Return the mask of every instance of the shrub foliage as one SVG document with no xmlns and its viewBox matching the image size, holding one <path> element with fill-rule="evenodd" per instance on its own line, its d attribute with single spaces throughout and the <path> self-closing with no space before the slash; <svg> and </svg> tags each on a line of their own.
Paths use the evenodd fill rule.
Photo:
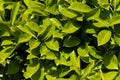
<svg viewBox="0 0 120 80">
<path fill-rule="evenodd" d="M 0 0 L 0 80 L 102 80 L 119 80 L 120 78 L 119 72 L 120 62 L 120 0 Z"/>
</svg>

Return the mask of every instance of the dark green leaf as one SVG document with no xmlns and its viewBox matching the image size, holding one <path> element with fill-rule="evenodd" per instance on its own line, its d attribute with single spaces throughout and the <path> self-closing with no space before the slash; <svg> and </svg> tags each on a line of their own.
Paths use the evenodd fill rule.
<svg viewBox="0 0 120 80">
<path fill-rule="evenodd" d="M 68 36 L 67 36 L 64 41 L 63 44 L 63 46 L 68 47 L 74 47 L 80 44 L 81 40 L 80 42 L 80 39 L 75 36 L 70 36 L 72 35 Z"/>
</svg>

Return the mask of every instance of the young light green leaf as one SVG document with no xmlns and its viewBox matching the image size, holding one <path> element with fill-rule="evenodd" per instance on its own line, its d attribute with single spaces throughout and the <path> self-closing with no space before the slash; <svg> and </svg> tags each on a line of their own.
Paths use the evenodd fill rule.
<svg viewBox="0 0 120 80">
<path fill-rule="evenodd" d="M 85 78 L 90 72 L 93 68 L 95 64 L 94 61 L 90 63 L 89 64 L 86 68 L 85 68 L 81 78 L 80 77 L 81 80 Z"/>
<path fill-rule="evenodd" d="M 112 0 L 112 3 L 115 9 L 117 7 L 120 1 L 120 0 Z"/>
<path fill-rule="evenodd" d="M 120 35 L 118 34 L 114 34 L 114 39 L 116 43 L 120 46 Z"/>
<path fill-rule="evenodd" d="M 97 59 L 102 59 L 102 57 L 100 56 L 95 48 L 96 47 L 90 46 L 88 46 L 88 48 L 90 55 Z"/>
<path fill-rule="evenodd" d="M 75 70 L 77 74 L 78 73 L 80 76 L 80 57 L 78 56 L 77 58 L 75 51 L 72 51 L 70 56 L 70 60 L 72 65 L 70 67 L 71 70 Z"/>
<path fill-rule="evenodd" d="M 56 26 L 56 29 L 57 27 L 60 31 L 62 27 L 62 25 L 58 19 L 56 18 L 50 18 L 50 20 L 52 23 L 52 25 Z"/>
<path fill-rule="evenodd" d="M 87 43 L 84 45 L 80 45 L 77 49 L 77 51 L 80 57 L 89 57 L 88 50 L 88 44 Z"/>
<path fill-rule="evenodd" d="M 68 36 L 67 36 L 63 42 L 63 46 L 68 47 L 74 47 L 80 44 L 81 40 L 80 42 L 80 39 L 75 36 L 70 36 L 72 35 Z"/>
<path fill-rule="evenodd" d="M 46 75 L 46 79 L 49 80 L 55 80 L 57 78 L 50 75 Z"/>
<path fill-rule="evenodd" d="M 46 42 L 45 43 L 48 48 L 52 50 L 59 51 L 59 42 L 56 40 L 54 39 L 52 39 Z"/>
<path fill-rule="evenodd" d="M 109 27 L 110 26 L 110 22 L 108 20 L 104 20 L 100 18 L 94 18 L 95 21 L 98 21 L 96 22 L 94 22 L 93 25 L 97 27 Z"/>
<path fill-rule="evenodd" d="M 99 5 L 104 8 L 108 10 L 109 10 L 110 5 L 108 1 L 109 0 L 97 0 Z"/>
<path fill-rule="evenodd" d="M 17 2 L 13 8 L 11 15 L 11 24 L 14 25 L 15 20 L 16 20 L 19 9 L 20 6 L 20 2 Z"/>
<path fill-rule="evenodd" d="M 59 30 L 55 30 L 53 34 L 53 38 L 58 38 L 63 39 L 64 35 L 63 37 L 63 32 L 62 34 Z"/>
<path fill-rule="evenodd" d="M 51 60 L 57 59 L 56 54 L 55 56 L 55 52 L 53 52 L 47 48 L 45 44 L 42 44 L 40 47 L 40 53 L 43 58 L 45 56 L 46 59 Z"/>
<path fill-rule="evenodd" d="M 30 21 L 32 22 L 27 22 L 25 25 L 29 26 L 27 27 L 34 31 L 37 32 L 41 31 L 40 30 L 40 28 L 37 23 Z"/>
<path fill-rule="evenodd" d="M 98 41 L 98 46 L 100 46 L 106 44 L 110 39 L 112 34 L 111 31 L 107 30 L 103 30 L 98 33 L 97 43 Z"/>
<path fill-rule="evenodd" d="M 76 24 L 71 21 L 68 21 L 64 26 L 62 29 L 62 32 L 67 33 L 73 33 L 77 31 L 81 26 Z"/>
<path fill-rule="evenodd" d="M 18 44 L 23 43 L 28 41 L 33 37 L 31 35 L 27 34 L 19 34 L 18 37 L 18 41 L 17 39 Z"/>
<path fill-rule="evenodd" d="M 116 71 L 110 71 L 106 73 L 104 73 L 105 79 L 106 80 L 115 80 L 113 79 L 117 80 L 114 78 L 117 76 L 118 72 Z M 108 76 L 109 76 L 109 77 L 108 78 Z"/>
<path fill-rule="evenodd" d="M 74 2 L 70 5 L 69 9 L 70 9 L 80 12 L 90 12 L 92 10 L 88 5 L 81 2 Z"/>
<path fill-rule="evenodd" d="M 26 72 L 24 72 L 24 77 L 27 79 L 32 77 L 32 75 L 34 75 L 38 70 L 40 66 L 40 64 L 38 63 L 36 64 L 29 64 L 26 68 Z"/>
<path fill-rule="evenodd" d="M 7 47 L 1 50 L 0 53 L 0 63 L 3 63 L 6 59 L 7 58 L 11 55 L 14 50 L 14 47 L 8 46 L 10 47 Z"/>
<path fill-rule="evenodd" d="M 110 51 L 108 55 L 107 53 L 103 58 L 104 64 L 106 68 L 111 69 L 118 69 L 118 61 L 116 55 L 114 55 L 114 51 Z"/>
<path fill-rule="evenodd" d="M 87 20 L 93 20 L 97 18 L 99 18 L 100 14 L 100 9 L 98 8 L 96 8 L 94 9 L 88 13 L 86 14 Z"/>
<path fill-rule="evenodd" d="M 45 11 L 55 15 L 58 15 L 59 13 L 58 8 L 57 10 L 58 6 L 57 4 L 52 4 L 54 5 L 48 6 L 46 7 Z"/>
<path fill-rule="evenodd" d="M 26 26 L 19 25 L 16 27 L 25 33 L 29 34 L 30 35 L 35 37 L 35 36 L 31 30 L 25 25 Z"/>
<path fill-rule="evenodd" d="M 77 13 L 74 12 L 68 9 L 67 8 L 60 5 L 59 4 L 59 9 L 60 13 L 66 17 L 71 18 L 73 18 L 77 16 Z"/>
<path fill-rule="evenodd" d="M 120 15 L 117 15 L 113 16 L 110 20 L 110 25 L 112 25 L 119 24 L 120 22 Z"/>
<path fill-rule="evenodd" d="M 3 40 L 1 44 L 1 46 L 8 45 L 12 45 L 13 43 L 13 41 L 11 40 Z"/>
<path fill-rule="evenodd" d="M 37 48 L 40 44 L 40 42 L 39 41 L 34 39 L 30 39 L 29 44 L 30 50 Z"/>
</svg>

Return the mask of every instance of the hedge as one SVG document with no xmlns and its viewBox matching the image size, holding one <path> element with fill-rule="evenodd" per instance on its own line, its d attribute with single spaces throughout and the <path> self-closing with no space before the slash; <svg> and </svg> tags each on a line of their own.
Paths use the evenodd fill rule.
<svg viewBox="0 0 120 80">
<path fill-rule="evenodd" d="M 120 0 L 0 0 L 0 80 L 120 80 Z"/>
</svg>

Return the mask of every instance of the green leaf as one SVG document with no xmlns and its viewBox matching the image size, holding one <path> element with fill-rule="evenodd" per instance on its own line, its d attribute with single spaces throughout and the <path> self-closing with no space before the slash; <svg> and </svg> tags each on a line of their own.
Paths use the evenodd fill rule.
<svg viewBox="0 0 120 80">
<path fill-rule="evenodd" d="M 53 39 L 50 40 L 45 42 L 46 46 L 50 49 L 52 50 L 59 51 L 59 42 L 57 40 Z"/>
<path fill-rule="evenodd" d="M 40 31 L 40 27 L 38 26 L 39 25 L 34 22 L 27 22 L 26 25 L 32 30 L 36 32 L 39 32 Z"/>
<path fill-rule="evenodd" d="M 118 69 L 118 62 L 117 58 L 114 54 L 114 51 L 111 51 L 103 57 L 104 64 L 106 68 L 111 69 Z"/>
<path fill-rule="evenodd" d="M 85 68 L 81 78 L 80 77 L 81 80 L 85 78 L 86 78 L 86 76 L 90 73 L 93 68 L 95 63 L 93 62 L 92 62 L 88 64 L 86 68 Z"/>
<path fill-rule="evenodd" d="M 15 21 L 17 17 L 17 16 L 20 6 L 20 2 L 17 2 L 14 7 L 11 13 L 11 23 L 13 26 Z"/>
<path fill-rule="evenodd" d="M 108 1 L 109 0 L 97 0 L 99 5 L 104 8 L 108 10 L 109 10 L 110 5 Z"/>
<path fill-rule="evenodd" d="M 14 41 L 10 40 L 6 39 L 8 40 L 3 40 L 1 44 L 1 46 L 8 45 L 12 45 L 14 43 L 12 42 Z"/>
<path fill-rule="evenodd" d="M 53 38 L 58 38 L 63 39 L 64 35 L 63 37 L 63 32 L 62 34 L 59 30 L 55 30 L 53 34 Z"/>
<path fill-rule="evenodd" d="M 74 2 L 70 5 L 69 9 L 70 9 L 80 12 L 90 12 L 92 10 L 88 5 L 81 2 Z"/>
<path fill-rule="evenodd" d="M 68 21 L 64 26 L 62 29 L 62 32 L 67 33 L 73 33 L 77 31 L 81 26 L 76 24 L 71 21 Z"/>
<path fill-rule="evenodd" d="M 56 18 L 50 18 L 50 20 L 52 24 L 53 25 L 57 27 L 55 28 L 59 28 L 57 29 L 61 30 L 62 26 L 61 22 Z"/>
<path fill-rule="evenodd" d="M 110 39 L 112 34 L 111 31 L 107 30 L 103 30 L 98 33 L 97 43 L 98 41 L 98 46 L 100 46 L 106 44 Z"/>
<path fill-rule="evenodd" d="M 39 70 L 40 64 L 41 63 L 34 64 L 36 63 L 27 65 L 26 70 L 26 72 L 24 72 L 24 76 L 26 79 L 30 78 Z"/>
<path fill-rule="evenodd" d="M 13 61 L 15 62 L 10 62 L 8 65 L 7 74 L 16 74 L 19 70 L 19 65 L 17 61 Z"/>
<path fill-rule="evenodd" d="M 70 60 L 72 65 L 70 67 L 71 70 L 75 70 L 77 74 L 78 72 L 79 76 L 81 74 L 80 71 L 80 57 L 78 56 L 77 58 L 75 51 L 72 51 L 70 56 Z"/>
<path fill-rule="evenodd" d="M 47 80 L 55 80 L 57 78 L 50 75 L 46 75 Z"/>
<path fill-rule="evenodd" d="M 112 25 L 119 24 L 120 22 L 120 15 L 117 15 L 113 16 L 110 20 L 110 25 Z"/>
<path fill-rule="evenodd" d="M 13 53 L 14 49 L 15 48 L 10 46 L 8 47 L 7 47 L 1 50 L 0 53 L 0 63 L 4 62 L 6 59 L 7 58 Z"/>
<path fill-rule="evenodd" d="M 26 42 L 27 42 L 33 37 L 30 35 L 26 34 L 22 33 L 24 34 L 19 34 L 18 37 L 18 41 L 17 39 L 18 44 Z"/>
<path fill-rule="evenodd" d="M 29 34 L 30 35 L 35 37 L 34 33 L 25 25 L 26 26 L 19 25 L 16 27 L 25 33 Z"/>
<path fill-rule="evenodd" d="M 112 3 L 115 9 L 117 7 L 120 1 L 118 0 L 112 0 Z"/>
<path fill-rule="evenodd" d="M 120 35 L 118 34 L 114 34 L 114 39 L 116 43 L 120 46 Z"/>
<path fill-rule="evenodd" d="M 30 39 L 29 44 L 30 50 L 32 50 L 36 48 L 40 45 L 40 42 L 39 41 L 34 39 Z"/>
<path fill-rule="evenodd" d="M 10 30 L 8 26 L 4 24 L 0 23 L 1 27 L 0 25 L 0 37 L 10 36 Z"/>
<path fill-rule="evenodd" d="M 71 18 L 73 18 L 77 16 L 77 13 L 74 12 L 68 9 L 67 8 L 60 5 L 59 4 L 59 9 L 60 13 L 66 17 Z"/>
<path fill-rule="evenodd" d="M 69 67 L 63 66 L 62 67 L 60 71 L 59 77 L 61 78 L 65 76 L 69 73 L 70 73 L 71 69 L 70 71 Z"/>
<path fill-rule="evenodd" d="M 104 73 L 105 79 L 106 80 L 115 80 L 113 79 L 117 80 L 115 78 L 118 73 L 117 71 L 109 71 L 111 72 Z M 108 78 L 108 76 L 109 76 L 109 77 Z"/>
<path fill-rule="evenodd" d="M 98 21 L 96 22 L 94 22 L 93 25 L 97 27 L 109 27 L 110 26 L 110 22 L 108 20 L 104 20 L 100 18 L 94 18 L 95 21 Z"/>
<path fill-rule="evenodd" d="M 45 75 L 44 68 L 39 69 L 34 75 L 33 75 L 31 79 L 33 80 L 37 80 L 35 79 L 39 80 L 43 80 Z"/>
<path fill-rule="evenodd" d="M 69 61 L 69 58 L 72 51 L 69 49 L 65 49 L 61 51 L 60 54 L 60 59 L 56 59 L 55 62 L 55 63 L 57 66 L 60 65 L 71 66 L 71 61 Z"/>
<path fill-rule="evenodd" d="M 80 44 L 81 40 L 80 42 L 80 39 L 75 36 L 70 36 L 72 35 L 68 36 L 67 36 L 63 42 L 63 46 L 68 47 L 74 47 Z"/>
<path fill-rule="evenodd" d="M 88 50 L 88 44 L 87 43 L 84 45 L 80 45 L 77 49 L 77 51 L 80 57 L 89 57 Z"/>
<path fill-rule="evenodd" d="M 98 8 L 96 8 L 86 14 L 87 20 L 97 20 L 95 19 L 99 18 L 100 14 L 100 9 Z"/>
<path fill-rule="evenodd" d="M 42 44 L 40 47 L 40 53 L 42 57 L 41 58 L 43 57 L 44 60 L 44 57 L 49 60 L 52 60 L 57 59 L 56 54 L 55 56 L 55 52 L 52 51 L 47 48 L 45 44 Z"/>
<path fill-rule="evenodd" d="M 52 4 L 54 5 L 48 6 L 46 7 L 45 11 L 55 15 L 58 15 L 59 13 L 58 8 L 57 10 L 58 6 L 57 4 Z"/>
<path fill-rule="evenodd" d="M 96 48 L 92 46 L 88 46 L 88 48 L 90 55 L 97 59 L 100 59 L 101 61 L 102 57 L 98 54 L 100 52 L 97 52 Z"/>
</svg>

